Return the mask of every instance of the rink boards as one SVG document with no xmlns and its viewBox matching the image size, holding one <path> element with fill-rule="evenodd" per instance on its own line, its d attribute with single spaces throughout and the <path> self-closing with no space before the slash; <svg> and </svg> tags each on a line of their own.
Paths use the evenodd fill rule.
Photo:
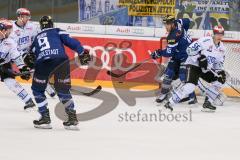
<svg viewBox="0 0 240 160">
<path fill-rule="evenodd" d="M 142 89 L 146 90 L 158 88 L 158 84 L 159 80 L 158 73 L 159 72 L 158 65 L 162 63 L 166 63 L 167 59 L 160 59 L 156 62 L 151 60 L 141 66 L 133 71 L 120 78 L 113 78 L 106 74 L 107 70 L 111 70 L 117 73 L 123 73 L 137 64 L 140 63 L 146 59 L 150 58 L 149 54 L 153 51 L 160 48 L 164 48 L 164 44 L 161 39 L 167 35 L 166 30 L 158 28 L 140 27 L 112 26 L 93 25 L 79 24 L 57 23 L 56 26 L 66 30 L 71 34 L 71 36 L 79 40 L 86 49 L 90 50 L 90 54 L 94 57 L 92 62 L 88 67 L 79 65 L 78 61 L 74 59 L 75 53 L 66 47 L 66 50 L 72 62 L 72 69 L 71 73 L 72 81 L 72 85 L 80 85 L 95 86 L 99 84 L 105 87 L 113 87 L 128 88 L 133 87 L 137 89 Z M 230 56 L 230 63 L 228 60 L 228 70 L 230 70 L 233 78 L 230 81 L 233 86 L 240 88 L 240 73 L 237 72 L 236 66 L 232 67 L 231 62 L 235 60 L 238 56 L 232 57 Z M 211 35 L 211 31 L 195 30 L 190 30 L 191 38 L 198 38 Z M 225 40 L 232 41 L 238 41 L 240 38 L 239 32 L 226 32 L 225 36 Z M 227 86 L 223 89 L 225 93 L 230 96 L 239 96 L 237 92 Z M 229 52 L 235 52 L 239 54 L 239 62 L 240 62 L 240 43 Z"/>
</svg>

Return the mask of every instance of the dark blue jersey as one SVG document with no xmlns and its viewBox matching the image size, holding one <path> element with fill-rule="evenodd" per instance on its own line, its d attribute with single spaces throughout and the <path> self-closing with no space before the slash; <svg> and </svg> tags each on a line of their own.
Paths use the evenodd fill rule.
<svg viewBox="0 0 240 160">
<path fill-rule="evenodd" d="M 78 53 L 79 55 L 82 54 L 83 50 L 84 50 L 79 41 L 74 39 L 70 37 L 68 33 L 58 28 L 49 28 L 41 31 L 35 38 L 32 45 L 32 51 L 35 53 L 36 57 L 36 63 L 38 63 L 46 60 L 59 58 L 60 59 L 64 59 L 68 58 L 68 57 L 65 51 L 64 45 L 65 45 Z"/>
<path fill-rule="evenodd" d="M 166 49 L 162 50 L 158 52 L 158 56 L 171 57 L 175 59 L 186 59 L 188 55 L 187 55 L 186 51 L 187 47 L 191 44 L 191 40 L 192 41 L 190 37 L 187 33 L 190 24 L 190 20 L 186 18 L 182 19 L 179 19 L 175 21 L 175 28 L 168 34 L 167 39 L 167 45 Z"/>
</svg>

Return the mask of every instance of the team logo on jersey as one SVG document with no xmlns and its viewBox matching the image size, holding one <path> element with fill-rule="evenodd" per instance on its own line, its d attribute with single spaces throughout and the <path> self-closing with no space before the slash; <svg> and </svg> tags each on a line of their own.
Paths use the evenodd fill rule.
<svg viewBox="0 0 240 160">
<path fill-rule="evenodd" d="M 211 56 L 208 56 L 207 59 L 209 64 L 213 64 L 216 63 L 216 58 Z"/>
<path fill-rule="evenodd" d="M 20 45 L 28 43 L 30 40 L 29 36 L 27 36 L 25 37 L 19 38 L 18 44 Z"/>
</svg>

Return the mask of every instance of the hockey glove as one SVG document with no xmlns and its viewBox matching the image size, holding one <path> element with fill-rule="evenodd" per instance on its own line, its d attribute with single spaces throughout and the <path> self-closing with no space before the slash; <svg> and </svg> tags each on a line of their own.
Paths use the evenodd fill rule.
<svg viewBox="0 0 240 160">
<path fill-rule="evenodd" d="M 151 57 L 152 59 L 156 59 L 160 57 L 158 54 L 161 50 L 159 49 L 157 50 L 155 50 L 155 51 L 151 53 Z"/>
<path fill-rule="evenodd" d="M 201 55 L 198 59 L 199 63 L 199 67 L 203 69 L 207 70 L 208 64 L 207 57 L 205 55 Z"/>
<path fill-rule="evenodd" d="M 18 70 L 22 73 L 24 74 L 21 76 L 20 77 L 25 80 L 29 80 L 31 76 L 30 72 L 29 74 L 30 70 L 27 66 L 24 66 L 20 69 Z"/>
<path fill-rule="evenodd" d="M 223 84 L 226 82 L 226 74 L 224 70 L 217 72 L 218 76 L 219 74 L 218 81 Z"/>
<path fill-rule="evenodd" d="M 29 55 L 28 53 L 24 59 L 24 63 L 31 69 L 35 68 L 34 67 L 35 59 L 36 58 L 34 53 L 29 53 Z"/>
<path fill-rule="evenodd" d="M 3 74 L 7 75 L 11 77 L 15 77 L 16 73 L 15 75 L 16 72 L 8 67 L 5 67 L 5 65 L 1 65 L 3 66 L 0 66 L 0 75 Z"/>
<path fill-rule="evenodd" d="M 5 60 L 1 58 L 0 59 L 0 64 L 4 62 L 5 62 Z"/>
<path fill-rule="evenodd" d="M 91 56 L 89 55 L 89 51 L 85 49 L 81 55 L 79 55 L 79 58 L 81 65 L 88 65 L 88 62 L 91 61 Z"/>
</svg>

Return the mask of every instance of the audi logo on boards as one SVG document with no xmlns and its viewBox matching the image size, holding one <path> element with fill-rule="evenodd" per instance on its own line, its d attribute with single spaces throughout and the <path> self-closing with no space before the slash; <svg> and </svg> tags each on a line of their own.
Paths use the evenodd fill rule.
<svg viewBox="0 0 240 160">
<path fill-rule="evenodd" d="M 133 30 L 132 28 L 132 32 L 136 34 L 140 34 L 140 35 L 144 34 L 144 29 L 138 29 L 134 28 Z"/>
<path fill-rule="evenodd" d="M 135 52 L 130 48 L 125 49 L 127 48 L 122 49 L 118 48 L 114 48 L 110 50 L 105 49 L 103 46 L 97 46 L 93 47 L 86 45 L 82 47 L 86 48 L 85 49 L 89 50 L 89 54 L 93 57 L 93 59 L 89 64 L 88 66 L 82 66 L 80 65 L 78 60 L 76 56 L 75 59 L 75 63 L 81 68 L 86 69 L 89 67 L 93 68 L 97 70 L 105 69 L 108 70 L 117 70 L 126 71 L 133 67 L 136 62 L 137 62 Z M 124 56 L 127 56 L 128 58 L 128 64 L 131 64 L 128 66 L 122 66 L 127 62 L 124 62 Z M 101 61 L 101 66 L 97 65 L 97 59 L 98 57 Z M 113 64 L 113 66 L 110 65 Z M 100 53 L 100 57 L 99 55 Z"/>
<path fill-rule="evenodd" d="M 81 29 L 82 27 L 82 31 L 89 31 L 93 32 L 95 29 L 95 27 L 91 26 L 82 26 Z"/>
</svg>

